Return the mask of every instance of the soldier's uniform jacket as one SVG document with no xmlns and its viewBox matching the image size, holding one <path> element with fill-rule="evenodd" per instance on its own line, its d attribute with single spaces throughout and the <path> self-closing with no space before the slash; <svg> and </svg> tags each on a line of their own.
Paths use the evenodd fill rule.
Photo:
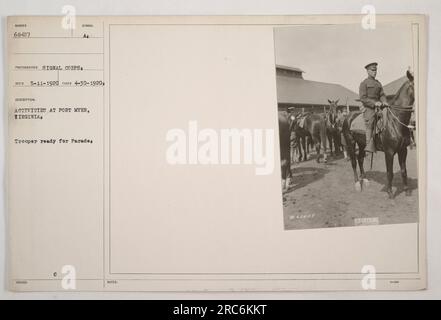
<svg viewBox="0 0 441 320">
<path fill-rule="evenodd" d="M 360 84 L 359 93 L 360 99 L 364 106 L 371 109 L 375 109 L 375 103 L 379 101 L 383 102 L 387 102 L 387 100 L 383 90 L 383 88 L 380 82 L 374 78 L 368 77 Z"/>
</svg>

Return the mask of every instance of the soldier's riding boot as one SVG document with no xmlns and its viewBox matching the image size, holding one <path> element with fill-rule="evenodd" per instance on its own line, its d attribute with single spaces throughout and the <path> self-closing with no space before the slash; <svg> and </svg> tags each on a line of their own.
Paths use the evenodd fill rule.
<svg viewBox="0 0 441 320">
<path fill-rule="evenodd" d="M 365 150 L 366 152 L 370 152 L 372 153 L 376 152 L 374 140 L 373 133 L 373 128 L 367 128 L 366 133 L 366 146 Z"/>
<path fill-rule="evenodd" d="M 374 126 L 375 110 L 374 110 L 370 108 L 366 108 L 364 111 L 364 116 L 366 127 L 366 146 L 365 151 L 370 152 L 376 152 L 373 134 Z"/>
</svg>

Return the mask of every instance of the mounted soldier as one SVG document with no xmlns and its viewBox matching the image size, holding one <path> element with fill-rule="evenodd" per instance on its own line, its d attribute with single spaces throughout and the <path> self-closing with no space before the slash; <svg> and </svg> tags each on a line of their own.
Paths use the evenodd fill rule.
<svg viewBox="0 0 441 320">
<path fill-rule="evenodd" d="M 365 111 L 360 111 L 352 112 L 344 119 L 342 131 L 344 135 L 354 174 L 355 188 L 359 192 L 370 183 L 366 178 L 363 166 L 365 154 L 366 141 L 372 144 L 373 135 L 370 131 L 371 138 L 365 138 L 368 136 L 370 127 L 363 130 L 363 126 L 368 124 L 366 113 L 375 116 L 375 108 L 388 106 L 381 111 L 382 123 L 382 130 L 380 130 L 377 138 L 379 150 L 384 152 L 386 165 L 387 177 L 386 191 L 387 191 L 389 198 L 393 199 L 395 195 L 392 191 L 392 183 L 394 174 L 393 169 L 394 157 L 397 153 L 403 184 L 403 189 L 407 196 L 412 195 L 408 185 L 406 164 L 407 154 L 407 147 L 410 143 L 410 134 L 415 126 L 409 125 L 413 111 L 413 107 L 415 100 L 414 77 L 413 73 L 409 69 L 406 73 L 408 80 L 404 82 L 397 92 L 391 100 L 389 105 L 384 102 L 384 94 L 381 85 L 375 80 L 376 68 L 372 72 L 368 69 L 369 65 L 367 65 L 368 72 L 374 75 L 364 81 L 360 86 L 360 96 L 367 107 Z M 360 172 L 360 176 L 358 176 L 357 169 L 357 159 Z M 358 155 L 356 155 L 356 148 L 358 145 Z"/>
<path fill-rule="evenodd" d="M 388 106 L 386 95 L 384 93 L 383 88 L 380 82 L 376 80 L 377 68 L 378 63 L 374 62 L 366 65 L 365 68 L 367 71 L 368 77 L 360 83 L 359 92 L 360 100 L 364 107 L 363 113 L 366 126 L 366 147 L 365 151 L 372 152 L 376 152 L 374 140 L 374 121 L 377 108 L 380 108 Z"/>
</svg>

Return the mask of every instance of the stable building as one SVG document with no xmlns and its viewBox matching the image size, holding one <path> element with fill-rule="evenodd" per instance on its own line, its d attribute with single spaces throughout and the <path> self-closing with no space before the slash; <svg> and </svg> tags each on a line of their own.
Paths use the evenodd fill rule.
<svg viewBox="0 0 441 320">
<path fill-rule="evenodd" d="M 387 97 L 387 98 L 391 98 L 395 96 L 395 95 L 404 83 L 409 80 L 408 79 L 407 76 L 404 76 L 391 82 L 387 84 L 383 87 L 384 92 Z"/>
<path fill-rule="evenodd" d="M 276 69 L 278 110 L 292 110 L 299 111 L 303 110 L 307 112 L 323 113 L 325 109 L 329 107 L 328 99 L 333 100 L 339 99 L 338 104 L 340 108 L 349 108 L 351 111 L 360 109 L 361 104 L 359 100 L 358 94 L 343 86 L 338 84 L 306 80 L 303 77 L 304 71 L 298 68 L 277 65 Z"/>
</svg>

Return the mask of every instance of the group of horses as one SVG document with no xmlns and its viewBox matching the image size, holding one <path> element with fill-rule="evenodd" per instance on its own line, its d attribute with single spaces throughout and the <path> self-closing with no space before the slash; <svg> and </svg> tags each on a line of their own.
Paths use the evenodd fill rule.
<svg viewBox="0 0 441 320">
<path fill-rule="evenodd" d="M 345 114 L 338 111 L 338 100 L 328 100 L 330 108 L 323 114 L 308 113 L 292 114 L 286 111 L 278 111 L 282 184 L 283 190 L 287 190 L 292 181 L 291 165 L 293 161 L 292 153 L 293 148 L 297 149 L 300 161 L 307 160 L 309 146 L 314 147 L 316 151 L 316 161 L 319 162 L 323 156 L 323 162 L 327 162 L 327 144 L 329 143 L 330 155 L 337 154 L 344 148 L 349 156 L 353 170 L 355 189 L 360 192 L 369 184 L 363 165 L 365 156 L 366 138 L 365 132 L 350 129 L 352 121 L 361 115 L 362 111 L 355 111 Z M 384 108 L 378 109 L 376 117 L 380 117 L 383 124 L 381 131 L 375 137 L 378 151 L 384 151 L 387 179 L 386 191 L 391 199 L 395 196 L 392 191 L 393 169 L 394 154 L 398 154 L 404 191 L 406 195 L 410 195 L 407 179 L 406 159 L 407 155 L 407 147 L 410 143 L 412 126 L 409 126 L 414 102 L 414 78 L 411 72 L 407 71 L 407 80 Z M 360 175 L 357 171 L 357 162 L 359 167 Z M 345 143 L 343 147 L 342 138 Z"/>
<path fill-rule="evenodd" d="M 315 148 L 317 155 L 316 160 L 318 163 L 323 155 L 324 162 L 327 162 L 327 144 L 329 144 L 330 155 L 339 154 L 344 148 L 341 138 L 342 123 L 344 116 L 341 110 L 337 111 L 339 100 L 328 100 L 329 104 L 328 111 L 323 114 L 301 113 L 290 115 L 291 131 L 291 135 L 294 147 L 291 151 L 292 156 L 291 161 L 294 161 L 294 156 L 297 152 L 298 157 L 298 161 L 307 161 L 311 147 Z M 319 152 L 323 149 L 323 153 Z"/>
</svg>

